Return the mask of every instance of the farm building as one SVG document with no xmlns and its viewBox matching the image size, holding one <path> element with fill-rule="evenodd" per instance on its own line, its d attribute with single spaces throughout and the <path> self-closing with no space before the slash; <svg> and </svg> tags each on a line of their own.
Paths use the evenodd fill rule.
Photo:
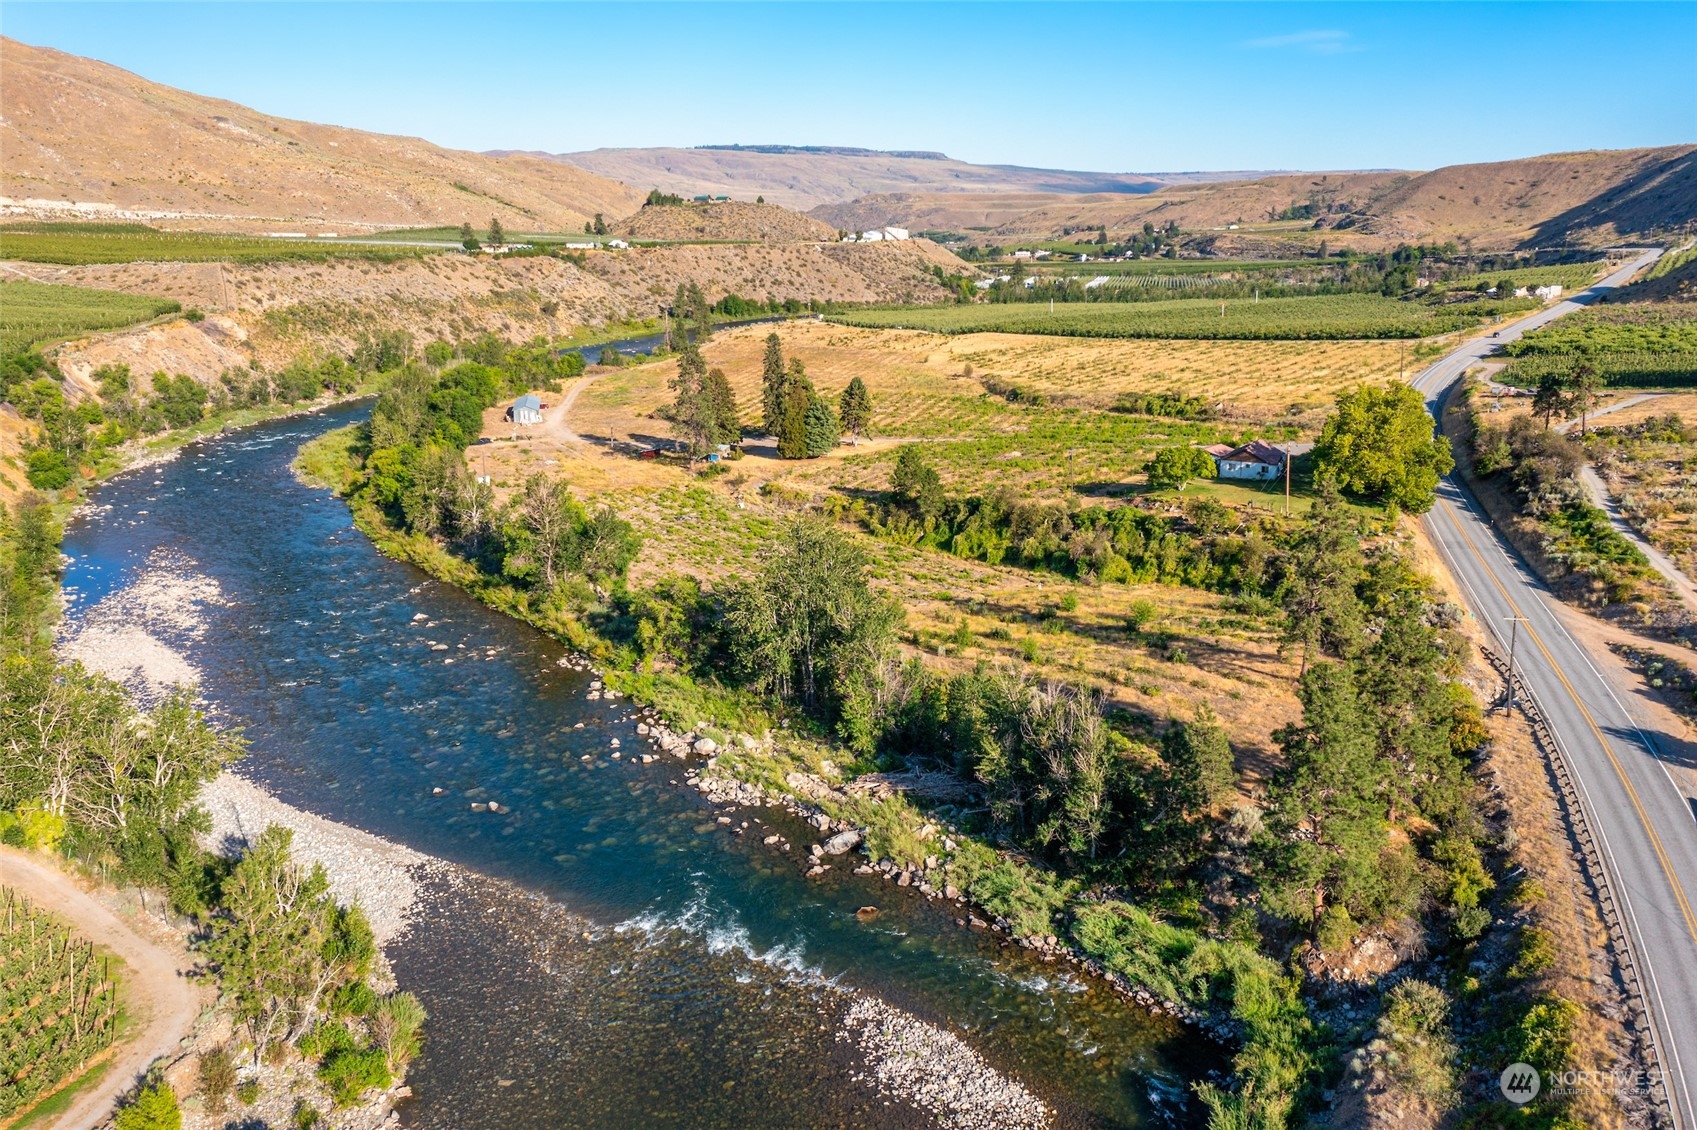
<svg viewBox="0 0 1697 1130">
<path fill-rule="evenodd" d="M 1563 287 L 1558 283 L 1534 288 L 1533 295 L 1539 299 L 1547 301 L 1560 298 L 1563 292 Z"/>
<path fill-rule="evenodd" d="M 517 424 L 538 424 L 542 422 L 542 403 L 535 394 L 525 394 L 517 398 L 508 411 L 507 419 Z"/>
<path fill-rule="evenodd" d="M 1265 480 L 1274 478 L 1283 472 L 1286 456 L 1283 450 L 1262 440 L 1253 440 L 1248 443 L 1220 454 L 1216 450 L 1221 444 L 1207 450 L 1216 455 L 1219 478 L 1230 479 Z"/>
</svg>

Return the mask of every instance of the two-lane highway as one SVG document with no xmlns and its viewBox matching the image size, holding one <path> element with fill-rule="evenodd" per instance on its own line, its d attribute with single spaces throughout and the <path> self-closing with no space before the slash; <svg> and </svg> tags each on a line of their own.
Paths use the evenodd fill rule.
<svg viewBox="0 0 1697 1130">
<path fill-rule="evenodd" d="M 1645 732 L 1564 623 L 1555 598 L 1503 540 L 1457 478 L 1442 483 L 1438 501 L 1425 520 L 1473 612 L 1507 651 L 1510 618 L 1520 619 L 1516 665 L 1554 733 L 1577 788 L 1619 906 L 1641 982 L 1668 1098 L 1677 1127 L 1697 1130 L 1691 1074 L 1697 1067 L 1697 842 L 1693 806 L 1662 759 L 1658 735 Z M 1475 339 L 1421 373 L 1415 381 L 1436 416 L 1443 397 L 1458 379 L 1499 345 L 1585 305 L 1628 280 L 1660 254 L 1650 250 L 1587 291 L 1502 329 L 1496 336 Z M 1603 1064 L 1575 1064 L 1576 1068 L 1600 1070 Z"/>
</svg>

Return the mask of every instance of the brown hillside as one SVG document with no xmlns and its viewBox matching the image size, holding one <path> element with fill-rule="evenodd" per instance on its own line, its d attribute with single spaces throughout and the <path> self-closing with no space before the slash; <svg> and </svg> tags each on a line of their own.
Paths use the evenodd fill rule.
<svg viewBox="0 0 1697 1130">
<path fill-rule="evenodd" d="M 763 194 L 768 201 L 799 210 L 843 202 L 868 194 L 898 192 L 1078 193 L 1083 192 L 1146 192 L 1174 179 L 1242 177 L 1250 174 L 1120 174 L 971 164 L 936 153 L 892 152 L 836 147 L 767 146 L 731 148 L 608 148 L 565 154 L 531 154 L 565 163 L 646 190 L 654 187 L 686 196 L 723 194 L 747 200 Z"/>
<path fill-rule="evenodd" d="M 1471 241 L 1480 249 L 1578 244 L 1601 245 L 1643 234 L 1676 230 L 1697 223 L 1697 146 L 1558 154 L 1494 163 L 1452 166 L 1425 173 L 1380 172 L 1275 176 L 1249 181 L 1172 185 L 1149 195 L 969 194 L 886 194 L 815 209 L 811 215 L 846 228 L 898 223 L 916 230 L 982 231 L 985 242 L 1057 237 L 1069 230 L 1104 225 L 1114 234 L 1174 221 L 1187 232 L 1205 232 L 1241 221 L 1247 231 L 1292 205 L 1322 204 L 1319 222 L 1281 225 L 1274 235 L 1282 241 L 1318 240 L 1315 229 L 1338 241 L 1384 246 L 1406 241 Z"/>
<path fill-rule="evenodd" d="M 905 222 L 913 230 L 962 230 L 992 226 L 985 239 L 1059 235 L 1064 229 L 1106 225 L 1111 233 L 1127 232 L 1149 221 L 1161 227 L 1172 221 L 1187 230 L 1221 227 L 1234 222 L 1256 223 L 1289 206 L 1315 199 L 1339 205 L 1360 205 L 1391 184 L 1410 176 L 1404 172 L 1294 174 L 1247 181 L 1174 185 L 1146 195 L 1114 194 L 1066 195 L 1033 193 L 1010 198 L 992 195 L 926 194 L 867 198 L 837 207 L 816 209 L 812 215 L 844 227 Z"/>
<path fill-rule="evenodd" d="M 1635 234 L 1677 227 L 1697 221 L 1697 145 L 1648 149 L 1562 153 L 1503 162 L 1450 166 L 1420 175 L 1382 195 L 1371 207 L 1370 231 L 1397 238 L 1469 238 L 1486 245 L 1603 244 Z"/>
<path fill-rule="evenodd" d="M 647 317 L 670 303 L 678 283 L 695 282 L 714 303 L 731 292 L 756 301 L 773 298 L 863 303 L 936 302 L 948 296 L 930 271 L 935 264 L 947 271 L 965 271 L 966 264 L 947 251 L 923 239 L 869 244 L 701 245 L 645 249 L 589 256 L 586 267 L 632 304 L 632 313 Z"/>
<path fill-rule="evenodd" d="M 625 215 L 637 207 L 641 196 L 615 182 L 555 162 L 441 149 L 425 141 L 275 118 L 236 104 L 179 91 L 103 63 L 0 37 L 0 193 L 15 200 L 75 202 L 100 208 L 29 208 L 35 215 L 89 215 L 109 207 L 178 226 L 253 227 L 279 224 L 334 228 L 484 223 L 493 215 L 511 229 L 579 230 L 592 214 Z"/>
<path fill-rule="evenodd" d="M 715 203 L 645 206 L 613 227 L 613 234 L 633 240 L 688 241 L 753 241 L 775 243 L 830 241 L 836 239 L 836 229 L 820 221 L 774 205 L 726 201 Z"/>
</svg>

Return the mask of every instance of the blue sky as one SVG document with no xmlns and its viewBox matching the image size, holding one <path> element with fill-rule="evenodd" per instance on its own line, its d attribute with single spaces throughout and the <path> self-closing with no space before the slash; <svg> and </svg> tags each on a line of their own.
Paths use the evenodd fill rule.
<svg viewBox="0 0 1697 1130">
<path fill-rule="evenodd" d="M 8 1 L 0 8 L 0 33 L 110 62 L 159 82 L 236 101 L 276 115 L 421 137 L 450 147 L 570 150 L 599 147 L 773 142 L 939 150 L 964 160 L 1096 170 L 1424 168 L 1579 148 L 1615 148 L 1697 141 L 1697 81 L 1689 52 L 1697 41 L 1697 3 L 966 4 L 368 4 L 39 4 Z"/>
</svg>

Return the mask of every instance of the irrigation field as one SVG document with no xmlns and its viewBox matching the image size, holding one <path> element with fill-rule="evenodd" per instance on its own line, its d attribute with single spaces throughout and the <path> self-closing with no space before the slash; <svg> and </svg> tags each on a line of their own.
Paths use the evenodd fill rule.
<svg viewBox="0 0 1697 1130">
<path fill-rule="evenodd" d="M 908 328 L 948 334 L 995 332 L 1107 338 L 1287 340 L 1412 339 L 1475 327 L 1507 304 L 1462 304 L 1440 307 L 1371 295 L 1347 295 L 1262 299 L 1184 299 L 1154 303 L 1081 303 L 1061 304 L 1025 303 L 863 310 L 831 316 L 838 323 L 875 328 Z"/>
<path fill-rule="evenodd" d="M 178 302 L 167 299 L 87 288 L 20 280 L 0 281 L 0 351 L 24 350 L 35 344 L 73 337 L 86 332 L 119 328 L 179 310 Z"/>
<path fill-rule="evenodd" d="M 412 257 L 432 253 L 432 249 L 400 246 L 388 247 L 307 239 L 283 239 L 260 236 L 161 231 L 138 224 L 33 223 L 0 226 L 0 258 L 74 266 L 105 263 L 190 261 L 265 262 L 349 257 L 384 260 Z"/>
</svg>

